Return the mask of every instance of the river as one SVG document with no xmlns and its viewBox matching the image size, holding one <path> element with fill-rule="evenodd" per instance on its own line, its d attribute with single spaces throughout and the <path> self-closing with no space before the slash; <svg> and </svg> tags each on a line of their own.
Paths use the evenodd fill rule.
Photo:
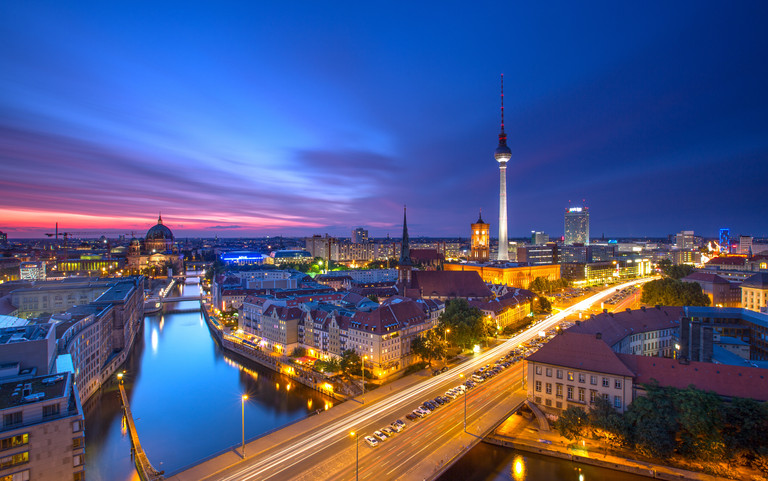
<svg viewBox="0 0 768 481">
<path fill-rule="evenodd" d="M 333 400 L 319 393 L 247 360 L 224 353 L 212 338 L 198 308 L 197 312 L 169 313 L 148 316 L 125 366 L 125 385 L 143 448 L 156 468 L 171 473 L 240 443 L 242 434 L 241 395 L 249 395 L 245 405 L 245 437 L 252 438 L 307 416 L 310 412 L 331 407 Z M 91 481 L 119 481 L 138 480 L 130 454 L 130 439 L 126 431 L 116 385 L 102 387 L 85 405 L 86 435 L 86 480 Z M 178 285 L 170 295 L 197 295 L 200 291 L 197 278 L 189 278 L 186 285 Z M 176 308 L 186 310 L 200 305 L 198 301 L 186 301 L 167 306 L 166 311 Z"/>
</svg>

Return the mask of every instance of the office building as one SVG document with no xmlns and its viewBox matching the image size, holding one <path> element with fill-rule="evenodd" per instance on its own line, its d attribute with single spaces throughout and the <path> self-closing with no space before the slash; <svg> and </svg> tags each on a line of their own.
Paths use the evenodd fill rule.
<svg viewBox="0 0 768 481">
<path fill-rule="evenodd" d="M 741 285 L 741 302 L 743 308 L 754 311 L 760 311 L 768 305 L 768 273 L 762 272 L 753 275 L 746 279 Z"/>
<path fill-rule="evenodd" d="M 531 238 L 531 245 L 543 245 L 549 243 L 549 235 L 543 232 L 532 231 Z"/>
<path fill-rule="evenodd" d="M 46 266 L 45 262 L 22 262 L 20 265 L 20 278 L 23 280 L 44 280 L 47 278 L 46 273 Z"/>
<path fill-rule="evenodd" d="M 358 227 L 352 231 L 351 240 L 352 244 L 362 244 L 368 242 L 369 238 L 368 230 L 361 228 L 363 227 Z"/>
<path fill-rule="evenodd" d="M 587 207 L 570 207 L 565 211 L 564 220 L 564 244 L 569 245 L 578 244 L 589 245 L 589 211 Z"/>
<path fill-rule="evenodd" d="M 690 249 L 695 247 L 695 240 L 694 231 L 690 230 L 680 231 L 676 236 L 676 247 L 679 249 Z"/>
<path fill-rule="evenodd" d="M 749 255 L 751 256 L 753 252 L 752 247 L 753 249 L 753 236 L 748 236 L 742 235 L 739 240 L 739 244 L 738 253 L 744 255 Z"/>
</svg>

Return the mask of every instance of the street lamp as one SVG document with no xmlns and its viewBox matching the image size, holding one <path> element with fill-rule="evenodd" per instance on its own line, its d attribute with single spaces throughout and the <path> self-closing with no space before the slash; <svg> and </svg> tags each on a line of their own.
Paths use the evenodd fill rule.
<svg viewBox="0 0 768 481">
<path fill-rule="evenodd" d="M 245 401 L 249 398 L 245 394 L 241 396 L 242 418 L 242 454 L 243 460 L 245 457 L 245 447 L 244 426 L 244 405 Z"/>
<path fill-rule="evenodd" d="M 447 365 L 447 347 L 448 349 L 447 340 L 447 333 L 451 332 L 450 331 L 450 328 L 447 328 L 444 332 L 444 341 L 446 345 L 444 357 L 444 365 Z"/>
<path fill-rule="evenodd" d="M 352 431 L 349 435 L 354 436 L 356 443 L 356 481 L 359 479 L 359 433 L 354 431 Z"/>
<path fill-rule="evenodd" d="M 464 404 L 464 431 L 467 432 L 467 405 L 466 396 L 467 390 L 465 385 L 465 389 L 463 390 Z M 464 374 L 463 373 L 459 375 L 462 379 L 464 378 Z"/>
<path fill-rule="evenodd" d="M 362 359 L 361 365 L 362 373 L 362 404 L 364 404 L 365 389 L 364 368 L 364 363 L 368 356 L 364 355 Z"/>
</svg>

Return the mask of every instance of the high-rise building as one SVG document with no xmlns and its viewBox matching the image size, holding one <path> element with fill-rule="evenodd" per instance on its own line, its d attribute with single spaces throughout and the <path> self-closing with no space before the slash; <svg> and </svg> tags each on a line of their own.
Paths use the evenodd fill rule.
<svg viewBox="0 0 768 481">
<path fill-rule="evenodd" d="M 739 242 L 739 254 L 749 255 L 752 254 L 753 237 L 749 236 L 741 235 Z"/>
<path fill-rule="evenodd" d="M 720 252 L 728 252 L 728 247 L 730 243 L 730 228 L 721 228 L 719 232 L 719 240 Z"/>
<path fill-rule="evenodd" d="M 471 225 L 472 232 L 471 235 L 471 242 L 470 261 L 477 262 L 487 262 L 489 259 L 489 239 L 489 224 L 483 222 L 481 211 L 477 222 Z"/>
<path fill-rule="evenodd" d="M 367 243 L 369 238 L 368 231 L 362 227 L 358 227 L 352 231 L 351 240 L 352 243 L 355 244 Z"/>
<path fill-rule="evenodd" d="M 506 180 L 506 169 L 507 163 L 511 158 L 511 151 L 507 145 L 506 140 L 506 134 L 504 130 L 503 84 L 503 73 L 501 79 L 501 129 L 499 135 L 499 142 L 494 154 L 495 159 L 499 162 L 500 176 L 500 198 L 499 221 L 499 243 L 497 260 L 506 262 L 509 258 L 508 254 L 507 215 Z"/>
<path fill-rule="evenodd" d="M 689 249 L 695 247 L 694 231 L 690 230 L 679 232 L 676 236 L 676 244 L 677 248 L 682 249 Z"/>
<path fill-rule="evenodd" d="M 565 211 L 564 222 L 564 245 L 572 245 L 578 243 L 585 245 L 589 245 L 589 211 L 587 207 L 570 207 Z"/>
<path fill-rule="evenodd" d="M 543 245 L 549 243 L 549 235 L 543 232 L 532 231 L 531 238 L 531 244 L 536 245 Z"/>
<path fill-rule="evenodd" d="M 20 278 L 23 280 L 45 280 L 47 276 L 46 275 L 46 266 L 45 262 L 22 262 L 20 266 Z"/>
</svg>

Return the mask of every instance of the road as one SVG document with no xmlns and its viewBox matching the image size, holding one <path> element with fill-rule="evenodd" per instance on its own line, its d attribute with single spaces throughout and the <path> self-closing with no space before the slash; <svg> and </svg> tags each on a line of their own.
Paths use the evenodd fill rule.
<svg viewBox="0 0 768 481">
<path fill-rule="evenodd" d="M 652 280 L 648 278 L 632 281 L 606 289 L 551 316 L 518 335 L 444 373 L 354 410 L 348 414 L 263 451 L 258 455 L 209 476 L 206 480 L 228 481 L 282 479 L 355 479 L 355 443 L 350 431 L 359 432 L 361 438 L 397 419 L 402 418 L 425 400 L 434 398 L 462 381 L 461 374 L 466 376 L 487 363 L 491 363 L 517 346 L 538 336 L 539 332 L 554 327 L 568 316 L 604 299 L 618 289 Z M 438 464 L 447 461 L 450 451 L 467 444 L 475 422 L 489 422 L 480 418 L 491 411 L 498 412 L 503 416 L 505 404 L 522 386 L 523 362 L 519 362 L 467 393 L 468 435 L 463 432 L 464 399 L 458 398 L 425 418 L 414 422 L 406 421 L 408 428 L 373 449 L 359 438 L 360 479 L 375 478 L 381 480 L 403 478 L 408 472 L 413 474 L 426 463 Z"/>
</svg>

